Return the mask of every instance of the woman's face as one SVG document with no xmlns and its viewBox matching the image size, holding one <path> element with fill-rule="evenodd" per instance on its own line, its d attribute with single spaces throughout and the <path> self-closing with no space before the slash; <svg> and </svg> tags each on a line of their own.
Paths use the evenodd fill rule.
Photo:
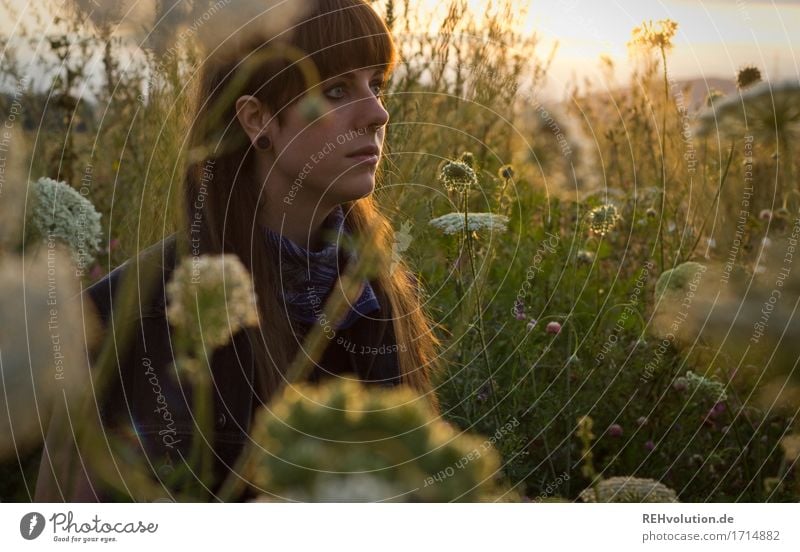
<svg viewBox="0 0 800 552">
<path fill-rule="evenodd" d="M 311 201 L 319 200 L 321 207 L 330 207 L 370 195 L 374 188 L 376 167 L 380 158 L 389 115 L 382 102 L 384 78 L 382 70 L 360 69 L 328 80 L 319 85 L 325 99 L 322 108 L 324 116 L 310 120 L 303 112 L 302 101 L 295 102 L 286 109 L 283 122 L 275 126 L 271 135 L 273 142 L 272 153 L 276 156 L 273 168 L 286 188 L 283 202 L 287 204 L 300 200 Z"/>
</svg>

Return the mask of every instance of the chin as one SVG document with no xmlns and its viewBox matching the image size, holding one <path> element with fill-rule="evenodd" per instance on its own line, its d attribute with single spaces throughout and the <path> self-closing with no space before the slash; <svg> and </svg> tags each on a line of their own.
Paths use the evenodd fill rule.
<svg viewBox="0 0 800 552">
<path fill-rule="evenodd" d="M 347 186 L 342 191 L 343 201 L 352 201 L 369 196 L 374 190 L 375 184 L 374 179 L 371 175 L 369 178 L 362 178 L 352 182 L 348 182 Z"/>
</svg>

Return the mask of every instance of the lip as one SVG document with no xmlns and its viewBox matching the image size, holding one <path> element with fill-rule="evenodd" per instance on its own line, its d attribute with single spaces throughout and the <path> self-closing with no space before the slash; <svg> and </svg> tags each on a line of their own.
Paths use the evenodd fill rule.
<svg viewBox="0 0 800 552">
<path fill-rule="evenodd" d="M 354 160 L 357 164 L 366 163 L 364 164 L 376 165 L 379 160 L 379 156 L 375 154 L 359 154 L 357 155 L 348 155 L 347 158 Z"/>
<path fill-rule="evenodd" d="M 377 146 L 369 145 L 355 150 L 347 155 L 347 157 L 359 159 L 367 159 L 373 157 L 377 158 L 380 154 L 380 150 Z"/>
</svg>

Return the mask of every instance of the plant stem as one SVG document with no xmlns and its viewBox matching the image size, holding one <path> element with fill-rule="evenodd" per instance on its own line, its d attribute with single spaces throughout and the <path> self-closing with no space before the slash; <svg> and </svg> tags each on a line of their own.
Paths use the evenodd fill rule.
<svg viewBox="0 0 800 552">
<path fill-rule="evenodd" d="M 728 175 L 734 153 L 734 141 L 731 142 L 729 155 L 721 178 L 712 203 L 719 201 L 720 194 Z M 696 239 L 692 247 L 688 251 L 686 257 L 682 257 L 682 262 L 687 261 L 696 248 L 701 238 L 709 217 L 712 212 L 710 208 L 705 215 Z"/>
<path fill-rule="evenodd" d="M 661 197 L 660 212 L 661 220 L 659 226 L 660 268 L 662 273 L 664 269 L 664 244 L 663 229 L 666 198 L 666 165 L 665 152 L 666 130 L 666 119 L 667 105 L 669 101 L 669 90 L 667 64 L 665 47 L 660 48 L 663 66 L 664 84 L 664 105 L 662 111 L 662 125 L 660 135 L 661 175 Z"/>
<path fill-rule="evenodd" d="M 478 323 L 478 330 L 481 342 L 482 354 L 485 362 L 488 375 L 489 395 L 491 399 L 495 422 L 498 428 L 502 425 L 499 414 L 499 410 L 493 380 L 493 372 L 490 359 L 488 355 L 488 350 L 483 323 L 483 315 L 480 288 L 475 267 L 474 251 L 472 245 L 472 238 L 468 223 L 468 210 L 467 193 L 465 190 L 463 202 L 465 222 L 464 225 L 465 238 L 472 276 L 472 284 L 476 300 Z"/>
</svg>

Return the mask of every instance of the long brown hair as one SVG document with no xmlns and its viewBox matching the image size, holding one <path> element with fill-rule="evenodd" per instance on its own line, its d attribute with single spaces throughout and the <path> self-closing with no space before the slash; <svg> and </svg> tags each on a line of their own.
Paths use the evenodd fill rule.
<svg viewBox="0 0 800 552">
<path fill-rule="evenodd" d="M 243 41 L 239 36 L 237 46 L 209 56 L 201 68 L 197 92 L 198 106 L 189 139 L 191 152 L 205 151 L 188 165 L 184 194 L 188 218 L 185 227 L 190 243 L 197 244 L 202 253 L 235 253 L 251 272 L 259 302 L 260 328 L 247 329 L 253 348 L 258 396 L 265 402 L 284 384 L 284 375 L 299 346 L 288 319 L 280 314 L 284 312 L 280 291 L 280 275 L 276 251 L 254 229 L 257 212 L 264 200 L 252 168 L 252 145 L 236 118 L 235 99 L 244 94 L 256 95 L 281 120 L 281 110 L 302 97 L 309 88 L 306 77 L 289 56 L 273 54 L 288 48 L 305 53 L 317 69 L 321 81 L 357 68 L 384 67 L 387 79 L 396 65 L 397 51 L 389 30 L 372 8 L 362 0 L 313 0 L 300 21 L 285 32 L 268 40 L 258 36 Z M 437 413 L 440 408 L 430 380 L 438 364 L 437 348 L 440 344 L 420 303 L 419 294 L 408 277 L 407 268 L 400 259 L 394 266 L 381 266 L 371 282 L 380 303 L 391 307 L 391 316 L 373 323 L 392 323 L 395 335 L 401 380 L 424 396 Z M 365 228 L 378 229 L 369 236 L 381 250 L 391 250 L 395 239 L 391 224 L 371 196 L 343 204 L 348 229 L 356 236 L 363 236 Z"/>
</svg>

